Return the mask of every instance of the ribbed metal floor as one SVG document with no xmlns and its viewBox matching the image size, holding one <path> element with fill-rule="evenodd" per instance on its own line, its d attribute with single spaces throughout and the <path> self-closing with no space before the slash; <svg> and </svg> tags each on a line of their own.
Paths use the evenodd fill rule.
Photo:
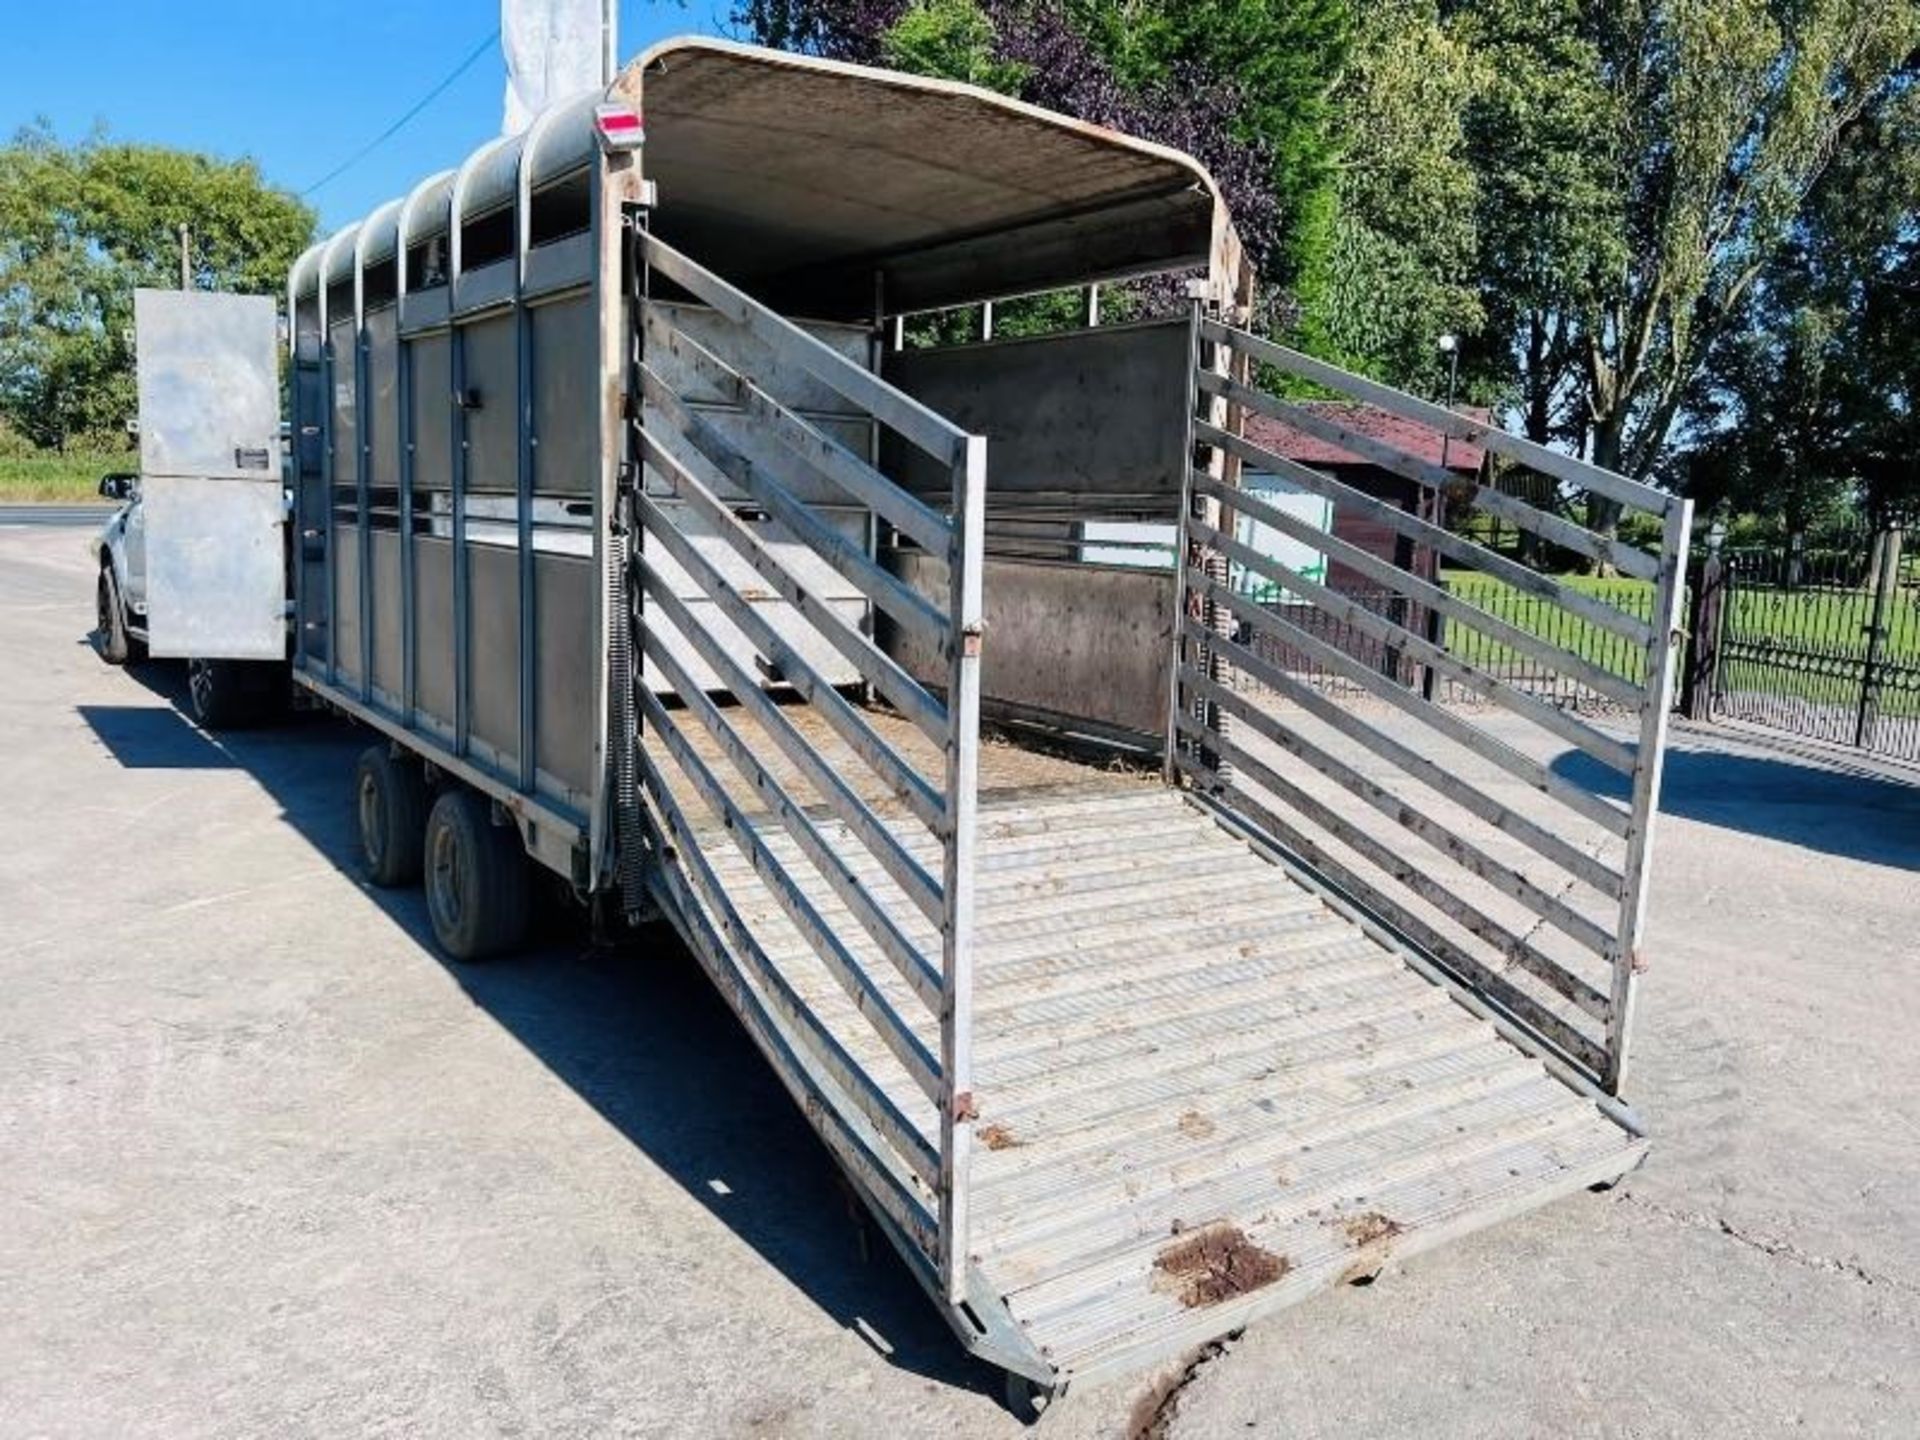
<svg viewBox="0 0 1920 1440">
<path fill-rule="evenodd" d="M 1175 790 L 1094 784 L 1085 790 L 996 797 L 982 807 L 976 1001 L 973 1253 L 982 1275 L 1032 1341 L 1063 1375 L 1086 1375 L 1151 1362 L 1414 1251 L 1633 1168 L 1646 1144 Z M 930 1108 L 730 843 L 716 834 L 706 851 L 761 944 L 867 1071 L 933 1136 Z M 936 1054 L 939 1030 L 822 881 L 808 895 Z M 890 884 L 834 824 L 835 845 L 881 895 Z M 937 957 L 937 937 L 903 898 L 891 913 Z M 763 835 L 797 877 L 813 873 L 781 832 Z"/>
</svg>

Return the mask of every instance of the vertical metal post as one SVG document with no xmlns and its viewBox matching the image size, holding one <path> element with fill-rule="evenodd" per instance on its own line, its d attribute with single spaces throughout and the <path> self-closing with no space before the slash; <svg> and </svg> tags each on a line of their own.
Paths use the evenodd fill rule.
<svg viewBox="0 0 1920 1440">
<path fill-rule="evenodd" d="M 471 708 L 470 699 L 470 573 L 466 537 L 466 493 L 468 454 L 464 328 L 456 319 L 449 324 L 448 347 L 452 391 L 450 409 L 452 471 L 450 486 L 453 587 L 454 697 L 454 754 L 464 757 L 469 749 Z"/>
<path fill-rule="evenodd" d="M 178 227 L 179 259 L 179 289 L 183 291 L 191 289 L 191 231 L 189 225 L 182 221 Z"/>
<path fill-rule="evenodd" d="M 338 609 L 336 551 L 337 530 L 334 493 L 336 460 L 336 444 L 334 423 L 336 358 L 325 303 L 326 279 L 323 258 L 319 282 L 321 434 L 321 477 L 322 515 L 319 528 L 323 541 L 323 561 L 325 568 L 325 674 L 329 684 L 338 684 Z"/>
<path fill-rule="evenodd" d="M 992 341 L 995 337 L 996 319 L 995 302 L 987 301 L 982 303 L 981 312 L 981 322 L 980 339 L 983 343 Z"/>
<path fill-rule="evenodd" d="M 1874 543 L 1874 588 L 1870 620 L 1867 629 L 1868 642 L 1857 709 L 1854 746 L 1866 749 L 1871 743 L 1878 709 L 1888 630 L 1888 611 L 1896 590 L 1903 531 L 1898 525 L 1891 525 L 1878 535 Z"/>
<path fill-rule="evenodd" d="M 1694 589 L 1688 628 L 1687 655 L 1680 705 L 1681 713 L 1691 720 L 1704 721 L 1711 719 L 1720 665 L 1720 646 L 1728 569 L 1723 552 L 1725 528 L 1717 523 L 1708 530 L 1706 551 Z"/>
<path fill-rule="evenodd" d="M 536 701 L 537 589 L 532 512 L 537 441 L 534 431 L 532 320 L 517 278 L 514 301 L 518 438 L 516 449 L 516 526 L 519 640 L 518 671 L 519 749 L 517 770 L 519 788 L 530 793 L 535 787 L 537 706 Z M 516 257 L 517 275 L 524 276 L 525 252 Z"/>
<path fill-rule="evenodd" d="M 374 618 L 372 614 L 371 493 L 372 438 L 375 418 L 368 403 L 370 354 L 360 295 L 360 263 L 356 256 L 356 292 L 354 377 L 356 428 L 359 445 L 356 461 L 357 568 L 360 668 L 358 691 L 363 704 L 372 699 Z"/>
<path fill-rule="evenodd" d="M 972 1002 L 976 816 L 978 795 L 980 670 L 984 631 L 983 581 L 986 439 L 969 435 L 953 476 L 953 537 L 949 555 L 951 635 L 947 764 L 941 1058 L 942 1079 L 940 1233 L 942 1279 L 948 1299 L 957 1302 L 965 1297 L 970 1243 L 969 1178 L 972 1137 Z"/>
<path fill-rule="evenodd" d="M 415 590 L 414 487 L 416 454 L 413 388 L 412 342 L 396 335 L 397 389 L 398 393 L 399 535 L 402 671 L 401 712 L 407 725 L 414 725 L 417 705 L 417 654 Z"/>
<path fill-rule="evenodd" d="M 1646 963 L 1639 947 L 1647 910 L 1654 833 L 1659 801 L 1673 692 L 1675 654 L 1680 640 L 1686 557 L 1691 535 L 1692 502 L 1680 499 L 1665 516 L 1661 568 L 1657 578 L 1646 682 L 1642 703 L 1616 950 L 1614 954 L 1610 1012 L 1607 1024 L 1606 1071 L 1601 1080 L 1608 1093 L 1619 1094 L 1626 1081 L 1628 1049 L 1639 976 Z"/>
<path fill-rule="evenodd" d="M 1182 689 L 1181 676 L 1185 647 L 1183 630 L 1188 604 L 1188 572 L 1191 522 L 1193 518 L 1194 496 L 1192 481 L 1195 464 L 1194 426 L 1199 402 L 1198 375 L 1201 363 L 1201 303 L 1196 299 L 1190 307 L 1186 405 L 1184 411 L 1185 443 L 1182 448 L 1183 467 L 1174 551 L 1174 581 L 1165 747 L 1163 758 L 1163 782 L 1169 786 L 1178 784 L 1177 760 Z"/>
</svg>

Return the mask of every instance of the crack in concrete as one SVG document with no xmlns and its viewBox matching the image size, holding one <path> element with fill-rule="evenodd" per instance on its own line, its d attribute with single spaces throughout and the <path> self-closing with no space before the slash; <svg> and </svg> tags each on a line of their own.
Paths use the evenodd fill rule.
<svg viewBox="0 0 1920 1440">
<path fill-rule="evenodd" d="M 1618 1199 L 1656 1216 L 1690 1228 L 1712 1231 L 1772 1258 L 1783 1259 L 1807 1269 L 1842 1276 L 1870 1286 L 1887 1288 L 1910 1294 L 1920 1294 L 1920 1285 L 1902 1278 L 1874 1271 L 1856 1261 L 1844 1260 L 1807 1251 L 1790 1241 L 1756 1234 L 1723 1217 L 1666 1205 L 1640 1197 L 1630 1192 L 1622 1192 Z"/>
<path fill-rule="evenodd" d="M 1134 1406 L 1126 1440 L 1166 1440 L 1178 1401 L 1184 1391 L 1210 1362 L 1226 1353 L 1230 1342 L 1243 1332 L 1235 1331 L 1228 1335 L 1199 1347 L 1183 1367 L 1144 1392 Z"/>
</svg>

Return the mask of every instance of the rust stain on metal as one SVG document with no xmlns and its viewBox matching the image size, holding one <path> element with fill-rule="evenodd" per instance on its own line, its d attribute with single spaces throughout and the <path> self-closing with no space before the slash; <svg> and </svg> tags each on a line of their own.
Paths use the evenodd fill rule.
<svg viewBox="0 0 1920 1440">
<path fill-rule="evenodd" d="M 1017 1147 L 1024 1144 L 1009 1128 L 997 1123 L 991 1123 L 981 1128 L 977 1133 L 981 1142 L 988 1150 L 997 1151 Z"/>
<path fill-rule="evenodd" d="M 1181 1134 L 1193 1139 L 1204 1139 L 1213 1135 L 1216 1128 L 1214 1122 L 1206 1116 L 1195 1110 L 1189 1110 L 1180 1115 L 1177 1125 Z"/>
<path fill-rule="evenodd" d="M 1159 1252 L 1154 1261 L 1155 1289 L 1172 1290 L 1187 1308 L 1204 1308 L 1256 1290 L 1280 1280 L 1292 1268 L 1289 1259 L 1253 1244 L 1239 1227 L 1225 1222 L 1218 1222 L 1183 1234 Z"/>
<path fill-rule="evenodd" d="M 973 1095 L 969 1090 L 954 1094 L 951 1102 L 953 1118 L 957 1121 L 971 1121 L 977 1118 L 978 1113 Z"/>
</svg>

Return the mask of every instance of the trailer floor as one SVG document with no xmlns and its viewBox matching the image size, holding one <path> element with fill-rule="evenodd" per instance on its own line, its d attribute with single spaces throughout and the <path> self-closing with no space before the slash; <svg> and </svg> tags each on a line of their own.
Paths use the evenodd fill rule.
<svg viewBox="0 0 1920 1440">
<path fill-rule="evenodd" d="M 1341 1281 L 1367 1279 L 1387 1262 L 1632 1170 L 1647 1144 L 1178 791 L 1056 761 L 1058 770 L 996 774 L 989 756 L 981 810 L 977 917 L 972 1254 L 981 1278 L 1060 1377 L 1108 1374 L 1180 1352 Z M 763 950 L 901 1110 L 936 1137 L 933 1109 L 721 830 L 703 831 L 701 846 Z M 932 1052 L 939 1027 L 778 825 L 761 824 L 760 836 Z M 836 821 L 819 818 L 821 831 L 932 957 L 938 936 Z M 897 833 L 931 864 L 938 850 L 919 826 L 901 820 Z"/>
</svg>

